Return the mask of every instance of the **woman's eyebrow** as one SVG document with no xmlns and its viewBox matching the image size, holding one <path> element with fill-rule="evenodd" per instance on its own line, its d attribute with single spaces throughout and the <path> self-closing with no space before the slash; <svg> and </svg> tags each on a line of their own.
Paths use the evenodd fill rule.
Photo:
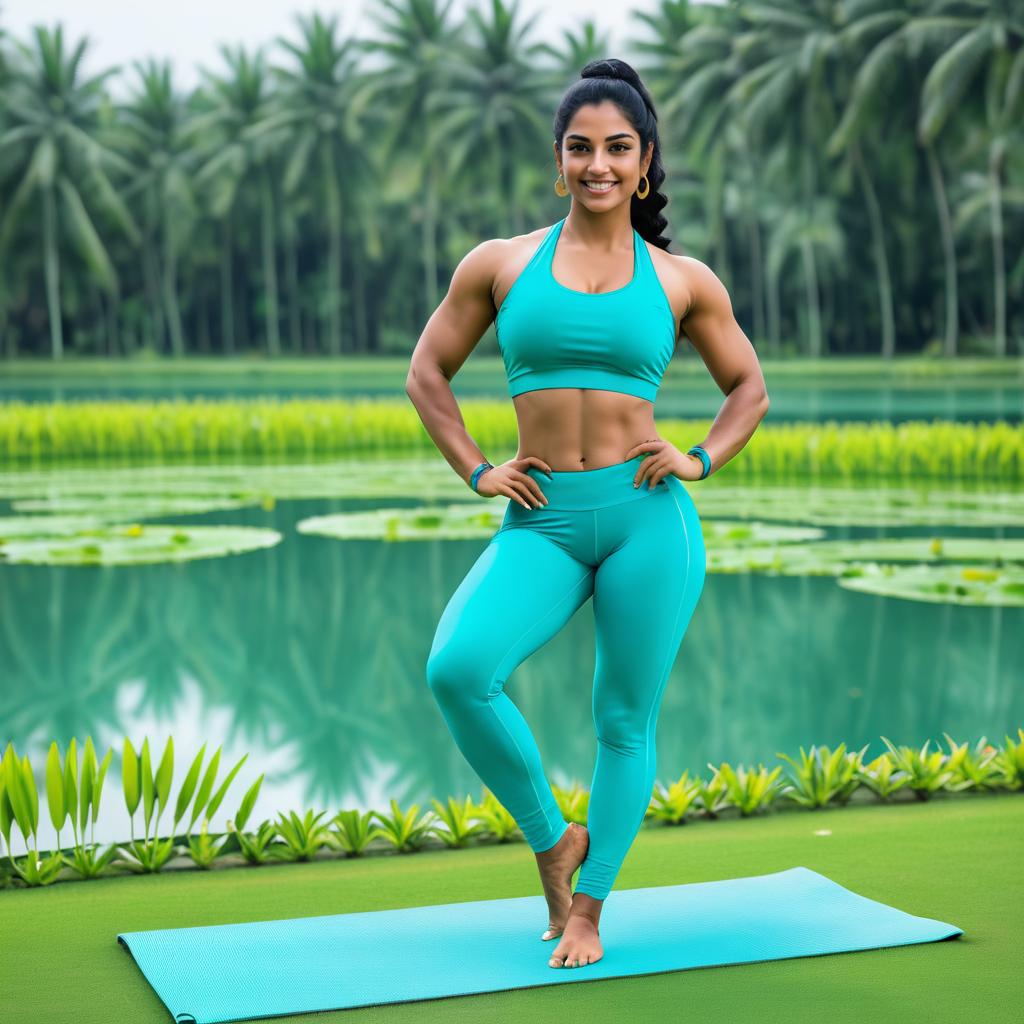
<svg viewBox="0 0 1024 1024">
<path fill-rule="evenodd" d="M 605 141 L 609 142 L 619 138 L 632 139 L 633 137 L 630 133 L 624 132 L 606 137 Z M 577 139 L 588 142 L 590 141 L 589 137 L 579 134 L 574 133 L 567 136 L 570 139 Z"/>
</svg>

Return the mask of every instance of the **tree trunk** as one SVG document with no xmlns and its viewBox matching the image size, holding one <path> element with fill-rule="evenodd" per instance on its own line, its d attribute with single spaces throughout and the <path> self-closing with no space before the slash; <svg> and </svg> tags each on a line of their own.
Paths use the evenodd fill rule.
<svg viewBox="0 0 1024 1024">
<path fill-rule="evenodd" d="M 44 251 L 45 287 L 50 325 L 51 351 L 54 359 L 59 360 L 63 358 L 63 338 L 60 299 L 60 273 L 55 202 L 52 187 L 43 189 Z"/>
<path fill-rule="evenodd" d="M 221 310 L 222 352 L 227 355 L 234 355 L 235 345 L 234 294 L 233 281 L 233 242 L 232 221 L 230 211 L 223 223 L 221 254 L 220 280 L 221 290 Z"/>
<path fill-rule="evenodd" d="M 817 274 L 812 242 L 805 236 L 799 245 L 804 267 L 804 276 L 807 307 L 808 355 L 813 358 L 820 358 L 823 353 Z"/>
<path fill-rule="evenodd" d="M 199 288 L 197 292 L 198 316 L 197 314 L 198 346 L 199 352 L 205 355 L 209 355 L 211 347 L 211 336 L 209 320 L 209 302 L 205 289 Z"/>
<path fill-rule="evenodd" d="M 751 261 L 751 275 L 753 326 L 753 334 L 759 341 L 765 339 L 764 293 L 763 280 L 763 261 L 762 261 L 759 224 L 755 213 L 748 222 L 749 228 L 748 232 Z"/>
<path fill-rule="evenodd" d="M 804 268 L 804 275 L 807 309 L 808 354 L 814 358 L 819 358 L 823 351 L 819 305 L 819 293 L 813 244 L 808 237 L 808 233 L 805 227 L 800 243 L 800 250 Z M 812 198 L 815 194 L 815 180 L 814 167 L 809 146 L 803 146 L 802 163 L 804 190 L 807 211 L 813 209 Z"/>
<path fill-rule="evenodd" d="M 113 292 L 108 292 L 105 296 L 104 308 L 106 315 L 106 327 L 108 355 L 112 357 L 122 354 L 119 335 L 120 296 L 119 289 L 115 288 Z"/>
<path fill-rule="evenodd" d="M 992 147 L 989 164 L 991 225 L 992 233 L 994 298 L 995 310 L 995 355 L 1000 358 L 1005 357 L 1007 352 L 1006 325 L 1006 273 L 1005 269 L 1001 191 L 1001 157 L 997 155 L 996 147 Z"/>
<path fill-rule="evenodd" d="M 941 165 L 933 145 L 928 144 L 924 148 L 939 221 L 943 256 L 945 291 L 945 319 L 943 351 L 946 358 L 955 358 L 958 346 L 958 282 L 954 240 L 947 198 L 944 187 Z"/>
<path fill-rule="evenodd" d="M 882 334 L 881 354 L 884 359 L 891 360 L 895 350 L 895 333 L 891 276 L 885 247 L 884 230 L 880 207 L 872 181 L 864 163 L 859 144 L 854 143 L 851 150 L 851 157 L 864 194 L 872 240 L 872 253 L 877 278 Z"/>
<path fill-rule="evenodd" d="M 285 242 L 286 266 L 288 297 L 288 312 L 290 347 L 293 354 L 301 354 L 302 348 L 300 297 L 298 282 L 297 248 L 294 225 L 288 222 L 286 213 Z"/>
<path fill-rule="evenodd" d="M 281 353 L 278 307 L 278 290 L 276 268 L 276 252 L 273 196 L 268 172 L 264 168 L 261 172 L 262 240 L 263 273 L 265 294 L 266 337 L 268 354 L 272 357 L 279 357 Z"/>
<path fill-rule="evenodd" d="M 355 322 L 356 350 L 364 355 L 370 351 L 370 335 L 368 317 L 368 305 L 366 291 L 365 261 L 367 257 L 363 246 L 355 242 L 349 249 L 353 255 L 352 264 L 352 286 L 350 290 L 353 297 L 353 313 Z"/>
<path fill-rule="evenodd" d="M 331 142 L 326 139 L 321 146 L 328 227 L 328 246 L 327 279 L 329 322 L 327 346 L 329 356 L 338 356 L 341 352 L 342 269 L 341 262 L 342 251 L 341 212 L 340 197 Z"/>
<path fill-rule="evenodd" d="M 778 356 L 781 352 L 781 300 L 779 275 L 771 274 L 767 281 L 767 324 L 768 336 L 770 344 L 769 349 L 773 355 Z"/>
<path fill-rule="evenodd" d="M 182 358 L 184 354 L 183 335 L 177 291 L 177 258 L 170 240 L 170 228 L 165 218 L 164 227 L 163 264 L 161 277 L 163 298 L 172 347 L 174 358 Z"/>
<path fill-rule="evenodd" d="M 158 279 L 159 275 L 152 233 L 148 231 L 143 243 L 143 262 L 148 314 L 145 321 L 148 326 L 148 343 L 153 350 L 161 354 L 164 349 L 164 316 L 160 300 Z"/>
<path fill-rule="evenodd" d="M 432 160 L 428 172 L 425 206 L 421 226 L 422 261 L 424 270 L 424 296 L 426 308 L 422 315 L 422 323 L 426 322 L 438 304 L 437 285 L 438 262 L 437 255 L 437 236 L 438 182 Z"/>
</svg>

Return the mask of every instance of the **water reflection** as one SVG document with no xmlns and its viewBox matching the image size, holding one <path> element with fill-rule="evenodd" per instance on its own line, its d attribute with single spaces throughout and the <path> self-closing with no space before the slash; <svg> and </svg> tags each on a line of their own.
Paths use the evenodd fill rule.
<svg viewBox="0 0 1024 1024">
<path fill-rule="evenodd" d="M 295 533 L 294 524 L 306 516 L 368 506 L 366 502 L 319 500 L 280 501 L 272 511 L 252 507 L 172 520 L 262 526 L 280 530 L 286 539 L 274 548 L 198 562 L 130 567 L 0 566 L 0 739 L 31 755 L 40 785 L 49 741 L 92 735 L 100 757 L 114 745 L 96 835 L 104 841 L 128 838 L 128 822 L 120 792 L 120 749 L 126 733 L 138 748 L 147 734 L 157 757 L 169 734 L 176 740 L 176 789 L 200 745 L 223 746 L 222 765 L 251 752 L 212 825 L 219 830 L 260 772 L 267 775 L 251 822 L 288 810 L 386 807 L 390 798 L 428 808 L 430 797 L 480 795 L 479 781 L 457 750 L 424 680 L 424 663 L 441 609 L 487 541 L 345 542 Z M 916 746 L 947 731 L 961 742 L 985 735 L 996 742 L 1024 721 L 1024 695 L 1019 676 L 1024 657 L 1024 609 L 926 604 L 846 591 L 831 579 L 710 574 L 666 688 L 657 733 L 658 778 L 665 782 L 685 770 L 708 775 L 707 761 L 775 764 L 776 752 L 844 741 L 871 756 L 884 751 L 879 735 Z M 590 709 L 595 640 L 589 601 L 557 636 L 513 672 L 505 688 L 534 731 L 552 782 L 590 784 L 596 747 Z M 41 787 L 40 843 L 49 847 L 53 838 Z"/>
</svg>

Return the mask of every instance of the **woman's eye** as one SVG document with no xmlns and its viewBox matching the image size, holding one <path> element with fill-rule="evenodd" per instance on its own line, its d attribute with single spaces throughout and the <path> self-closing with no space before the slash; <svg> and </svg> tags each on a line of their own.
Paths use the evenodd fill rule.
<svg viewBox="0 0 1024 1024">
<path fill-rule="evenodd" d="M 571 152 L 578 149 L 585 148 L 582 144 L 577 143 L 572 145 L 569 148 Z M 610 148 L 615 149 L 617 146 L 624 150 L 628 150 L 628 146 L 620 143 L 616 143 Z"/>
</svg>

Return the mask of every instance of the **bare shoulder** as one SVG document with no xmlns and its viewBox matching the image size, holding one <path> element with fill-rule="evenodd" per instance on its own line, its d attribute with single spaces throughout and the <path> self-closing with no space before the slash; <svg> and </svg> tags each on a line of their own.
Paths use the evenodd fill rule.
<svg viewBox="0 0 1024 1024">
<path fill-rule="evenodd" d="M 695 286 L 692 276 L 687 264 L 689 257 L 673 254 L 658 246 L 647 244 L 654 267 L 671 306 L 677 328 L 677 341 L 681 323 L 693 306 Z"/>
<path fill-rule="evenodd" d="M 702 261 L 694 257 L 682 255 L 674 257 L 680 264 L 687 281 L 690 292 L 690 303 L 684 318 L 692 312 L 697 312 L 699 308 L 706 311 L 731 312 L 731 301 L 724 285 L 712 269 Z"/>
<path fill-rule="evenodd" d="M 514 283 L 539 247 L 552 225 L 548 225 L 510 238 L 500 238 L 492 240 L 494 244 L 492 251 L 496 264 L 494 268 L 492 294 L 495 310 L 499 310 Z"/>
</svg>

